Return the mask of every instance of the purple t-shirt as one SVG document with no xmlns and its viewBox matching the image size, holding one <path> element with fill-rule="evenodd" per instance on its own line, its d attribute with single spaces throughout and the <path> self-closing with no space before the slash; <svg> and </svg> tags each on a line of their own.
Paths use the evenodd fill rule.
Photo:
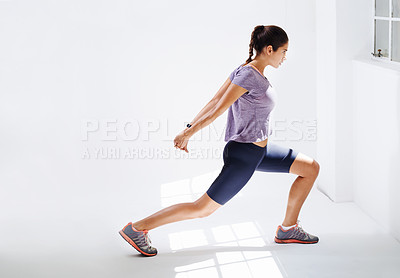
<svg viewBox="0 0 400 278">
<path fill-rule="evenodd" d="M 267 78 L 251 65 L 249 64 L 246 65 L 242 64 L 231 73 L 229 77 L 232 83 L 244 88 L 248 91 L 242 95 L 229 107 L 227 119 L 227 123 L 225 135 L 225 141 L 233 140 L 239 142 L 259 142 L 265 140 L 272 132 L 270 125 L 270 115 L 275 105 L 276 99 L 276 94 Z"/>
</svg>

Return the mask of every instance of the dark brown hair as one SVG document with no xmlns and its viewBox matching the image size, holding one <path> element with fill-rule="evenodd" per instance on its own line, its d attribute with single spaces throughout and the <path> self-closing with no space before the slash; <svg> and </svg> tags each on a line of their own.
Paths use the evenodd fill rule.
<svg viewBox="0 0 400 278">
<path fill-rule="evenodd" d="M 263 26 L 265 25 L 257 25 L 254 29 L 251 35 L 251 40 L 249 46 L 249 57 L 246 61 L 246 64 L 252 61 L 253 49 L 257 50 L 256 51 L 256 55 L 261 53 L 264 47 L 271 45 L 273 49 L 273 51 L 277 51 L 278 48 L 284 45 L 288 42 L 288 37 L 285 31 L 281 28 L 277 26 L 273 25 Z"/>
</svg>

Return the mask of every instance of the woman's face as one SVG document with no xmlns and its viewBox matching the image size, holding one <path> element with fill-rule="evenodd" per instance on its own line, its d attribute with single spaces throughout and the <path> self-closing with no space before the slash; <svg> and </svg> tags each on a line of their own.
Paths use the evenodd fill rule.
<svg viewBox="0 0 400 278">
<path fill-rule="evenodd" d="M 286 43 L 286 44 L 278 48 L 278 50 L 271 53 L 271 62 L 273 67 L 278 68 L 286 59 L 286 53 L 288 50 L 288 43 Z"/>
</svg>

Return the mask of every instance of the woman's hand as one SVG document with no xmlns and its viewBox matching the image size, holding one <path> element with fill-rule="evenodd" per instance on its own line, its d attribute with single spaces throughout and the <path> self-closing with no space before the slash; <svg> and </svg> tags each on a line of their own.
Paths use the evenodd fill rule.
<svg viewBox="0 0 400 278">
<path fill-rule="evenodd" d="M 187 152 L 188 153 L 187 145 L 189 140 L 190 136 L 189 136 L 183 131 L 177 135 L 174 140 L 174 147 L 178 148 Z"/>
</svg>

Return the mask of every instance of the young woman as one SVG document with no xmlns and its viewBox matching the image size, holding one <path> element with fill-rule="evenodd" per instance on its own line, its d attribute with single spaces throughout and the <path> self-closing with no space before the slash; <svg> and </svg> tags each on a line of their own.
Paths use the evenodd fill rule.
<svg viewBox="0 0 400 278">
<path fill-rule="evenodd" d="M 223 151 L 224 165 L 220 173 L 203 196 L 191 203 L 179 203 L 163 209 L 135 223 L 130 222 L 119 232 L 123 238 L 142 254 L 146 256 L 153 256 L 157 254 L 157 249 L 152 246 L 148 235 L 148 231 L 164 224 L 190 219 L 209 216 L 233 197 L 244 187 L 255 171 L 292 173 L 298 175 L 290 190 L 285 218 L 282 224 L 278 226 L 275 238 L 275 243 L 317 243 L 319 239 L 315 236 L 305 232 L 299 224 L 298 216 L 301 208 L 313 185 L 319 173 L 319 164 L 311 158 L 290 148 L 283 147 L 268 141 L 268 137 L 271 133 L 270 124 L 270 114 L 275 105 L 275 92 L 267 78 L 263 74 L 265 67 L 269 65 L 277 69 L 283 62 L 288 48 L 288 38 L 286 33 L 282 28 L 272 25 L 266 26 L 260 25 L 255 27 L 251 35 L 249 57 L 246 62 L 235 69 L 220 89 L 207 105 L 201 110 L 188 127 L 175 137 L 174 142 L 175 147 L 188 152 L 187 145 L 190 137 L 198 131 L 211 123 L 228 109 L 227 126 L 225 136 L 226 144 Z M 254 48 L 257 55 L 252 59 Z"/>
</svg>

